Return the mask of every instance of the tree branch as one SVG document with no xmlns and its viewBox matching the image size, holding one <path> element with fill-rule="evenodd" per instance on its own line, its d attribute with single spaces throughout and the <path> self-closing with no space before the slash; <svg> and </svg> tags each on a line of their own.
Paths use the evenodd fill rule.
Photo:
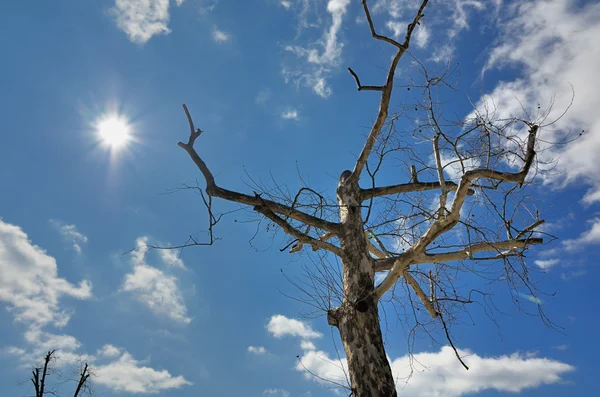
<svg viewBox="0 0 600 397">
<path fill-rule="evenodd" d="M 461 250 L 441 253 L 423 253 L 414 257 L 410 260 L 410 264 L 437 263 L 444 263 L 459 260 L 471 259 L 474 253 L 485 251 L 495 251 L 500 253 L 492 259 L 499 259 L 506 255 L 505 250 L 522 249 L 527 248 L 529 245 L 542 244 L 544 239 L 538 238 L 510 240 L 495 242 L 483 242 L 470 245 Z M 374 267 L 374 272 L 379 272 L 391 270 L 396 260 L 401 259 L 406 259 L 405 254 L 401 254 L 397 256 L 375 260 Z"/>
<path fill-rule="evenodd" d="M 444 216 L 446 212 L 446 204 L 448 191 L 445 180 L 443 170 L 443 166 L 441 161 L 441 157 L 439 147 L 439 140 L 440 134 L 438 130 L 433 140 L 433 148 L 439 182 L 441 190 L 439 200 L 439 216 Z M 437 120 L 436 123 L 437 126 Z"/>
<path fill-rule="evenodd" d="M 187 117 L 190 128 L 190 135 L 187 143 L 179 142 L 178 146 L 184 149 L 196 165 L 203 175 L 206 182 L 206 193 L 210 196 L 218 197 L 225 200 L 239 203 L 251 206 L 260 206 L 268 208 L 272 212 L 286 216 L 320 229 L 335 233 L 339 233 L 340 227 L 338 223 L 328 221 L 308 214 L 283 204 L 253 196 L 222 188 L 217 185 L 213 175 L 204 161 L 203 161 L 194 148 L 194 144 L 197 138 L 201 135 L 202 131 L 195 128 L 194 124 L 186 105 L 184 103 L 183 107 Z"/>
<path fill-rule="evenodd" d="M 403 270 L 402 275 L 407 282 L 412 288 L 415 293 L 419 298 L 431 316 L 433 318 L 437 318 L 438 314 L 433 305 L 433 304 L 426 295 L 416 280 L 412 276 L 408 271 L 409 267 L 407 265 Z M 379 295 L 377 298 L 379 299 Z"/>
<path fill-rule="evenodd" d="M 530 125 L 525 158 L 524 163 L 520 171 L 515 173 L 503 172 L 485 168 L 478 169 L 467 171 L 462 176 L 454 197 L 450 210 L 447 216 L 439 217 L 432 223 L 419 240 L 405 251 L 403 259 L 397 258 L 388 274 L 382 283 L 376 288 L 374 292 L 377 297 L 381 297 L 387 290 L 393 286 L 396 281 L 402 274 L 403 269 L 411 263 L 417 257 L 423 254 L 425 250 L 437 237 L 450 230 L 460 221 L 460 211 L 463 205 L 470 187 L 474 181 L 481 178 L 485 178 L 514 183 L 518 183 L 522 186 L 534 160 L 535 156 L 535 144 L 536 136 L 539 126 L 535 125 Z"/>
<path fill-rule="evenodd" d="M 254 211 L 261 213 L 279 226 L 288 234 L 298 239 L 299 243 L 303 243 L 310 244 L 315 249 L 321 248 L 331 252 L 341 257 L 342 256 L 342 252 L 341 248 L 326 242 L 319 239 L 315 239 L 295 228 L 283 219 L 275 214 L 268 206 L 259 204 L 253 207 Z M 257 196 L 258 200 L 264 200 Z"/>
<path fill-rule="evenodd" d="M 35 368 L 32 372 L 33 377 L 32 378 L 31 380 L 33 384 L 35 389 L 36 397 L 40 397 L 40 392 L 39 377 L 39 373 L 40 369 L 39 368 Z"/>
<path fill-rule="evenodd" d="M 381 86 L 365 86 L 361 85 L 360 80 L 357 74 L 349 67 L 348 68 L 349 73 L 353 76 L 357 85 L 358 92 L 359 91 L 363 91 L 367 90 L 374 91 L 383 91 L 385 87 Z"/>
<path fill-rule="evenodd" d="M 410 43 L 410 39 L 415 27 L 423 16 L 423 11 L 429 0 L 423 0 L 412 22 L 408 26 L 405 41 L 401 44 L 394 40 L 376 33 L 366 0 L 362 0 L 363 7 L 368 21 L 372 36 L 377 39 L 387 42 L 397 47 L 398 49 L 390 65 L 385 85 L 383 86 L 378 115 L 375 122 L 372 127 L 350 177 L 356 183 L 359 179 L 362 171 L 374 145 L 388 116 L 389 105 L 393 88 L 394 75 L 399 61 L 408 48 Z"/>
<path fill-rule="evenodd" d="M 411 182 L 411 183 L 392 185 L 361 190 L 361 199 L 364 201 L 374 197 L 397 194 L 432 190 L 436 190 L 441 188 L 440 182 Z M 456 183 L 450 181 L 446 181 L 445 184 L 449 192 L 455 190 L 459 187 Z M 475 193 L 473 189 L 469 189 L 466 194 L 470 196 Z"/>
<path fill-rule="evenodd" d="M 48 367 L 53 355 L 54 355 L 55 351 L 56 350 L 50 350 L 52 351 L 48 351 L 47 355 L 45 356 L 44 365 L 42 376 L 39 389 L 40 397 L 43 397 L 44 395 L 45 384 Z"/>
<path fill-rule="evenodd" d="M 456 357 L 466 370 L 469 370 L 469 368 L 464 362 L 460 356 L 457 349 L 454 344 L 452 340 L 447 326 L 442 314 L 440 312 L 439 317 L 442 323 L 445 333 L 447 339 L 450 344 L 450 345 L 454 352 Z"/>
<path fill-rule="evenodd" d="M 84 366 L 83 370 L 81 371 L 80 376 L 77 387 L 74 393 L 73 397 L 78 397 L 79 394 L 81 390 L 85 385 L 90 376 L 88 363 L 87 365 L 87 362 Z"/>
</svg>

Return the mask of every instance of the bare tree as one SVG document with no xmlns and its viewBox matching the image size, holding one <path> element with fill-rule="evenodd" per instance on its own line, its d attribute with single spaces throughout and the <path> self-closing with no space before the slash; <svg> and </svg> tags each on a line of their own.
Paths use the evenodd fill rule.
<svg viewBox="0 0 600 397">
<path fill-rule="evenodd" d="M 541 111 L 532 119 L 495 119 L 495 109 L 476 109 L 460 122 L 446 120 L 441 113 L 441 90 L 453 86 L 448 82 L 453 72 L 447 69 L 437 76 L 431 76 L 418 60 L 412 59 L 418 76 L 407 89 L 414 88 L 399 112 L 390 114 L 390 103 L 395 86 L 395 72 L 400 61 L 408 52 L 412 35 L 422 19 L 429 0 L 422 0 L 402 42 L 377 33 L 366 0 L 361 1 L 372 37 L 393 47 L 395 51 L 383 85 L 363 85 L 357 73 L 348 69 L 359 90 L 380 92 L 379 110 L 353 168 L 342 172 L 338 182 L 336 201 L 330 201 L 319 192 L 303 185 L 294 195 L 281 188 L 259 189 L 251 194 L 230 190 L 219 185 L 195 146 L 203 131 L 195 126 L 187 106 L 183 105 L 190 129 L 189 140 L 179 143 L 202 174 L 206 184 L 205 192 L 196 185 L 209 215 L 208 242 L 201 242 L 196 236 L 181 247 L 214 244 L 213 228 L 222 217 L 213 212 L 213 197 L 248 206 L 271 226 L 283 230 L 290 238 L 286 247 L 295 253 L 307 247 L 319 254 L 318 266 L 310 269 L 313 294 L 317 306 L 326 311 L 328 323 L 338 329 L 348 361 L 351 394 L 355 397 L 397 396 L 395 381 L 386 355 L 380 320 L 380 308 L 383 302 L 394 301 L 403 306 L 416 325 L 426 330 L 428 323 L 439 324 L 450 345 L 454 347 L 448 328 L 455 312 L 479 298 L 486 300 L 486 292 L 477 290 L 457 291 L 456 281 L 462 272 L 471 272 L 489 279 L 507 281 L 516 303 L 520 289 L 533 296 L 537 293 L 523 258 L 526 248 L 544 242 L 533 234 L 543 222 L 525 189 L 531 182 L 536 166 L 536 149 L 540 132 L 548 112 Z M 407 182 L 384 186 L 376 185 L 377 173 L 391 160 L 402 162 L 406 170 Z M 411 127 L 404 133 L 399 133 L 395 125 L 402 116 Z M 326 262 L 333 257 L 340 262 L 339 274 Z M 376 273 L 386 274 L 376 285 Z"/>
<path fill-rule="evenodd" d="M 48 387 L 48 377 L 53 370 L 53 362 L 57 359 L 55 350 L 51 350 L 45 355 L 42 366 L 33 368 L 31 380 L 35 390 L 35 397 L 41 397 L 48 395 L 59 397 L 59 390 L 65 382 L 60 383 L 57 387 L 51 388 Z M 91 374 L 89 365 L 86 363 L 82 363 L 77 375 L 77 384 L 72 396 L 77 397 L 85 393 L 91 394 L 90 381 Z"/>
</svg>

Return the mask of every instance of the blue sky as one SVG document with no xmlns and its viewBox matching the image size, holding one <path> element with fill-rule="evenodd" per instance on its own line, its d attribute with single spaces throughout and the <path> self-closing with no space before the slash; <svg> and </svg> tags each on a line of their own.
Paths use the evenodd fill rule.
<svg viewBox="0 0 600 397">
<path fill-rule="evenodd" d="M 339 341 L 322 317 L 301 317 L 310 308 L 284 295 L 296 292 L 282 275 L 301 276 L 303 264 L 310 266 L 308 252 L 298 256 L 279 251 L 280 240 L 264 230 L 250 242 L 258 226 L 249 212 L 235 212 L 219 222 L 215 245 L 177 251 L 143 251 L 144 242 L 179 245 L 206 228 L 206 213 L 197 194 L 171 190 L 202 177 L 176 143 L 187 138 L 188 126 L 180 104 L 186 103 L 204 132 L 198 149 L 222 186 L 249 192 L 249 177 L 269 183 L 271 177 L 297 189 L 298 173 L 315 188 L 334 195 L 339 172 L 352 166 L 379 103 L 374 93 L 359 92 L 345 69 L 351 65 L 365 83 L 381 81 L 391 50 L 371 40 L 358 1 L 107 0 L 7 1 L 0 4 L 1 48 L 0 78 L 2 115 L 0 155 L 0 306 L 0 380 L 5 396 L 27 395 L 27 368 L 48 349 L 58 348 L 63 366 L 82 358 L 96 367 L 95 387 L 100 395 L 215 396 L 331 396 L 336 392 L 307 374 L 297 361 L 320 376 L 337 379 L 342 375 L 334 359 Z M 566 329 L 564 334 L 544 327 L 539 319 L 518 312 L 502 288 L 494 288 L 499 328 L 479 310 L 454 328 L 455 343 L 466 355 L 472 369 L 466 373 L 448 348 L 423 337 L 413 347 L 420 366 L 402 392 L 407 396 L 498 396 L 516 393 L 523 396 L 592 395 L 597 388 L 592 382 L 599 352 L 596 341 L 597 320 L 600 177 L 596 163 L 600 147 L 599 80 L 600 60 L 600 6 L 596 1 L 512 1 L 434 1 L 412 43 L 411 55 L 434 68 L 457 63 L 461 78 L 446 112 L 462 117 L 493 98 L 499 117 L 516 116 L 554 101 L 553 117 L 569 106 L 572 85 L 576 96 L 570 111 L 546 132 L 549 139 L 586 130 L 576 142 L 543 151 L 544 159 L 558 159 L 553 172 L 542 175 L 532 193 L 550 232 L 561 239 L 528 252 L 527 262 L 536 272 L 540 289 L 556 295 L 542 297 L 549 318 Z M 415 4 L 407 0 L 371 1 L 376 25 L 388 35 L 401 34 Z M 121 150 L 112 150 L 97 135 L 102 120 L 115 115 L 127 120 L 132 139 Z M 407 374 L 405 331 L 392 320 L 386 333 L 390 359 L 397 375 Z M 399 85 L 409 81 L 414 64 L 406 56 L 399 67 Z M 397 168 L 385 172 L 384 181 L 399 184 Z M 238 208 L 220 201 L 214 204 L 222 212 Z M 410 94 L 398 88 L 396 107 Z"/>
</svg>

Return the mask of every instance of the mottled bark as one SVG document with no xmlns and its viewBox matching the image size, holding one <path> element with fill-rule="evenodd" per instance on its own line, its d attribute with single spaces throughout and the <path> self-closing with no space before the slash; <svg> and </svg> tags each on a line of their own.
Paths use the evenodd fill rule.
<svg viewBox="0 0 600 397">
<path fill-rule="evenodd" d="M 344 301 L 341 307 L 329 311 L 328 322 L 339 329 L 347 358 L 353 397 L 396 396 L 394 380 L 384 347 L 378 312 L 378 303 L 373 294 L 374 284 L 373 260 L 369 253 L 367 240 L 365 236 L 361 211 L 361 191 L 355 178 L 350 178 L 352 171 L 345 171 L 340 178 L 337 193 L 338 202 L 340 206 L 341 232 L 339 236 L 342 252 Z"/>
<path fill-rule="evenodd" d="M 397 396 L 394 380 L 389 362 L 386 356 L 379 319 L 378 306 L 376 300 L 372 298 L 367 302 L 363 302 L 359 305 L 354 306 L 347 304 L 330 312 L 329 320 L 335 324 L 339 330 L 347 358 L 350 379 L 352 390 L 352 397 L 380 397 Z"/>
</svg>

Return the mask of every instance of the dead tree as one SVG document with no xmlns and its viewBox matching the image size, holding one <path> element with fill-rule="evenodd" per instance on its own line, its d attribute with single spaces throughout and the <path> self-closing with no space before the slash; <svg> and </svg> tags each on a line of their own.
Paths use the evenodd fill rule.
<svg viewBox="0 0 600 397">
<path fill-rule="evenodd" d="M 515 289 L 523 286 L 533 294 L 533 286 L 522 254 L 530 245 L 543 243 L 541 238 L 533 237 L 537 227 L 543 223 L 535 212 L 527 212 L 525 189 L 535 169 L 537 139 L 542 126 L 539 120 L 493 120 L 493 111 L 474 110 L 473 115 L 456 124 L 446 121 L 436 109 L 438 89 L 446 83 L 445 76 L 432 77 L 423 69 L 421 82 L 414 83 L 415 103 L 402 110 L 401 114 L 389 114 L 397 66 L 408 50 L 414 30 L 421 23 L 428 0 L 422 1 L 401 42 L 377 33 L 366 0 L 362 4 L 372 37 L 393 47 L 395 51 L 383 85 L 362 85 L 357 72 L 348 68 L 359 91 L 374 91 L 380 94 L 379 110 L 353 168 L 342 172 L 338 182 L 336 202 L 329 202 L 318 192 L 304 186 L 295 194 L 278 196 L 270 190 L 248 194 L 221 187 L 195 147 L 202 132 L 194 123 L 187 107 L 183 105 L 190 129 L 189 140 L 177 143 L 189 156 L 204 177 L 206 190 L 198 189 L 208 210 L 210 239 L 205 244 L 194 237 L 186 245 L 209 245 L 214 242 L 213 228 L 221 218 L 213 213 L 212 198 L 218 198 L 250 207 L 273 227 L 278 227 L 291 237 L 291 253 L 307 248 L 338 257 L 341 264 L 340 303 L 334 308 L 324 299 L 328 323 L 338 329 L 347 356 L 352 397 L 397 396 L 395 384 L 385 350 L 380 321 L 379 307 L 383 299 L 397 296 L 397 286 L 405 287 L 404 304 L 429 316 L 431 320 L 442 325 L 449 342 L 453 346 L 447 327 L 454 306 L 473 302 L 474 290 L 462 294 L 454 288 L 453 281 L 466 263 L 485 263 L 484 267 L 470 270 L 476 272 L 496 271 Z M 406 182 L 387 186 L 376 186 L 375 176 L 390 153 L 402 153 L 409 177 Z M 402 116 L 408 118 L 413 128 L 406 135 L 396 132 L 395 123 Z M 379 272 L 387 272 L 385 279 L 376 285 L 374 275 Z M 367 182 L 371 187 L 360 187 Z"/>
<path fill-rule="evenodd" d="M 58 397 L 57 390 L 48 390 L 48 377 L 52 368 L 52 363 L 56 358 L 56 350 L 51 350 L 45 355 L 42 367 L 33 368 L 31 381 L 35 390 L 35 397 L 42 397 L 46 395 L 51 395 Z M 89 365 L 85 362 L 81 367 L 78 373 L 77 385 L 72 396 L 77 397 L 81 395 L 84 391 L 90 392 L 89 381 L 91 374 Z"/>
</svg>

